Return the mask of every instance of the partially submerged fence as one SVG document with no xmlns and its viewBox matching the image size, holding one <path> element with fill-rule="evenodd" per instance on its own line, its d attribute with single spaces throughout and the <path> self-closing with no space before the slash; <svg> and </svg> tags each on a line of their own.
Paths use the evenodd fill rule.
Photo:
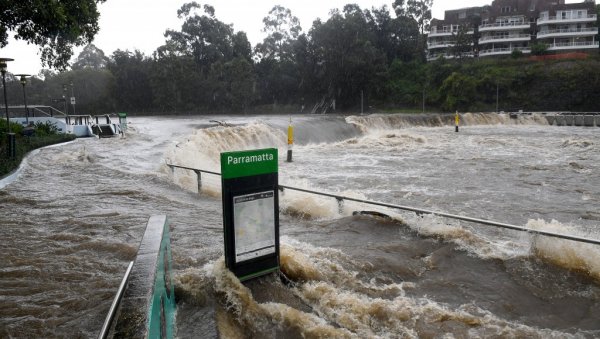
<svg viewBox="0 0 600 339">
<path fill-rule="evenodd" d="M 341 205 L 345 201 L 350 201 L 370 205 L 383 207 L 413 212 L 419 215 L 431 215 L 481 224 L 491 226 L 519 231 L 534 234 L 592 244 L 596 245 L 600 245 L 600 240 L 571 235 L 532 229 L 520 226 L 483 219 L 459 215 L 407 206 L 392 204 L 349 197 L 336 194 L 321 192 L 284 185 L 279 185 L 279 191 L 291 190 L 333 198 Z M 187 170 L 193 171 L 197 174 L 198 182 L 198 192 L 201 192 L 202 180 L 202 173 L 220 176 L 221 173 L 171 164 L 165 164 L 173 170 L 177 168 Z"/>
</svg>

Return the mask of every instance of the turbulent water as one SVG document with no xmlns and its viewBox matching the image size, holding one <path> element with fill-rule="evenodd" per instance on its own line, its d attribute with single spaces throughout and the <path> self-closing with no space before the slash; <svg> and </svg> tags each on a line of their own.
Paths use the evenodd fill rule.
<svg viewBox="0 0 600 339">
<path fill-rule="evenodd" d="M 134 259 L 148 216 L 165 213 L 170 221 L 178 307 L 176 335 L 181 338 L 312 337 L 362 338 L 431 337 L 579 337 L 600 337 L 600 247 L 505 230 L 483 225 L 345 202 L 340 210 L 336 200 L 287 190 L 280 195 L 281 273 L 242 284 L 224 267 L 219 176 L 203 175 L 202 191 L 198 193 L 195 172 L 169 169 L 165 162 L 219 172 L 219 152 L 267 147 L 278 147 L 280 184 L 498 221 L 536 229 L 600 239 L 600 128 L 549 126 L 541 116 L 513 118 L 504 115 L 462 114 L 460 133 L 454 133 L 453 116 L 430 115 L 294 116 L 295 136 L 294 163 L 284 163 L 289 116 L 162 118 L 132 118 L 128 135 L 117 139 L 83 139 L 31 153 L 15 176 L 0 182 L 0 236 L 2 240 L 0 270 L 0 337 L 96 337 L 129 261 Z M 356 211 L 378 211 L 390 217 L 352 214 Z M 225 120 L 231 127 L 217 126 L 209 120 Z"/>
</svg>

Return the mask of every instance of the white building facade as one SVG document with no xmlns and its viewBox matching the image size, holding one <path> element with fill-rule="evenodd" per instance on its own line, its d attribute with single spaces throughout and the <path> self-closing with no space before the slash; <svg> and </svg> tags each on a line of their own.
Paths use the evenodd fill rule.
<svg viewBox="0 0 600 339">
<path fill-rule="evenodd" d="M 582 51 L 589 52 L 598 50 L 598 28 L 595 1 L 589 0 L 574 4 L 565 4 L 563 0 L 494 0 L 491 5 L 480 7 L 473 7 L 446 11 L 444 20 L 433 19 L 431 23 L 431 31 L 428 37 L 428 60 L 442 58 L 469 57 L 483 57 L 509 55 L 517 51 L 523 54 L 530 54 L 534 45 L 543 45 L 547 53 L 555 54 L 567 52 Z"/>
</svg>

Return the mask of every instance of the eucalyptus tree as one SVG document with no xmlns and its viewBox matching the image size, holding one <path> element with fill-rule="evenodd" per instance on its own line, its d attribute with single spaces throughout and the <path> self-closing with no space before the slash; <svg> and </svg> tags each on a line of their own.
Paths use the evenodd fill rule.
<svg viewBox="0 0 600 339">
<path fill-rule="evenodd" d="M 153 108 L 153 93 L 151 81 L 151 75 L 154 70 L 154 61 L 138 50 L 132 52 L 127 50 L 116 50 L 112 55 L 108 64 L 107 68 L 111 71 L 115 78 L 114 86 L 112 92 L 116 102 L 116 106 L 121 110 L 130 111 L 151 111 Z"/>
<path fill-rule="evenodd" d="M 298 70 L 298 61 L 295 54 L 297 50 L 295 46 L 302 31 L 298 18 L 294 16 L 290 10 L 278 5 L 272 8 L 263 20 L 264 26 L 262 31 L 268 34 L 255 48 L 255 56 L 257 60 L 256 69 L 258 76 L 259 95 L 262 103 L 287 103 L 296 99 L 303 75 Z"/>
<path fill-rule="evenodd" d="M 270 58 L 278 60 L 283 60 L 290 57 L 290 52 L 291 46 L 295 40 L 297 40 L 302 31 L 298 18 L 292 15 L 291 10 L 278 5 L 275 5 L 269 12 L 267 16 L 263 18 L 264 26 L 262 30 L 267 36 L 262 43 L 257 44 L 255 51 L 259 59 Z"/>
<path fill-rule="evenodd" d="M 9 33 L 16 40 L 22 40 L 39 46 L 41 59 L 44 65 L 53 68 L 64 69 L 68 67 L 69 61 L 73 54 L 73 47 L 85 45 L 91 42 L 99 29 L 98 23 L 99 13 L 96 5 L 106 0 L 77 0 L 43 1 L 2 0 L 0 8 L 0 48 L 6 46 L 9 42 Z"/>
<path fill-rule="evenodd" d="M 386 5 L 379 8 L 373 8 L 369 11 L 365 11 L 370 28 L 374 33 L 374 40 L 378 48 L 384 52 L 386 56 L 388 65 L 391 65 L 394 60 L 398 58 L 405 62 L 411 61 L 417 55 L 418 28 L 416 21 L 411 18 L 402 15 L 395 18 L 391 18 L 390 11 Z"/>
<path fill-rule="evenodd" d="M 106 67 L 109 60 L 106 56 L 104 52 L 93 44 L 89 43 L 91 44 L 86 45 L 82 51 L 78 56 L 72 66 L 72 69 L 83 69 L 87 68 L 96 69 L 101 69 Z"/>
<path fill-rule="evenodd" d="M 227 111 L 244 112 L 254 102 L 254 93 L 253 89 L 255 81 L 255 74 L 251 63 L 245 58 L 239 57 L 224 63 L 218 62 L 212 65 L 209 75 L 209 79 L 213 86 L 211 86 L 212 103 L 211 107 L 214 109 Z"/>
<path fill-rule="evenodd" d="M 376 45 L 374 32 L 370 29 L 367 14 L 356 5 L 346 5 L 342 12 L 335 10 L 331 12 L 331 17 L 324 23 L 319 20 L 315 21 L 310 32 L 311 41 L 314 45 L 318 65 L 320 69 L 321 82 L 322 86 L 319 90 L 323 95 L 323 101 L 335 100 L 338 107 L 344 108 L 355 107 L 360 103 L 361 91 L 367 91 L 375 75 L 385 67 L 385 55 Z"/>
<path fill-rule="evenodd" d="M 165 33 L 166 43 L 169 47 L 167 52 L 192 57 L 195 62 L 200 66 L 203 73 L 208 72 L 212 63 L 219 61 L 230 60 L 233 56 L 233 48 L 232 44 L 234 33 L 232 25 L 226 24 L 216 18 L 214 7 L 207 5 L 201 6 L 195 2 L 191 2 L 183 5 L 177 12 L 178 18 L 184 20 L 180 31 L 168 29 Z M 204 14 L 200 15 L 195 11 L 203 9 Z"/>
<path fill-rule="evenodd" d="M 165 35 L 166 39 L 165 44 L 157 49 L 153 56 L 155 62 L 156 70 L 152 73 L 153 95 L 155 103 L 159 104 L 162 110 L 173 111 L 186 111 L 219 107 L 231 101 L 221 101 L 217 99 L 229 97 L 233 88 L 227 84 L 237 80 L 228 77 L 239 76 L 233 72 L 227 72 L 223 70 L 236 69 L 246 71 L 245 65 L 251 65 L 251 48 L 245 32 L 234 32 L 233 25 L 224 23 L 216 17 L 214 7 L 207 5 L 202 6 L 195 2 L 185 3 L 178 11 L 177 16 L 184 21 L 180 30 L 166 30 Z M 221 92 L 223 88 L 230 92 L 226 95 Z M 241 60 L 245 60 L 246 64 L 241 67 Z M 241 86 L 243 90 L 248 90 L 247 86 Z M 219 76 L 215 76 L 215 72 L 219 72 Z"/>
<path fill-rule="evenodd" d="M 420 34 L 424 35 L 429 29 L 430 22 L 432 18 L 432 13 L 431 9 L 433 5 L 433 0 L 407 0 L 406 6 L 407 6 L 406 13 L 415 20 L 419 28 Z"/>
</svg>

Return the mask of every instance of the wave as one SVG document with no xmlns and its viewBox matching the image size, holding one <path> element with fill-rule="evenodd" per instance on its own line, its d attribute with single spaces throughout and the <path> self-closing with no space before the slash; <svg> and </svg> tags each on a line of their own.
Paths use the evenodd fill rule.
<svg viewBox="0 0 600 339">
<path fill-rule="evenodd" d="M 204 304 L 208 294 L 214 294 L 218 299 L 217 326 L 221 335 L 229 333 L 244 333 L 256 335 L 274 332 L 273 328 L 285 332 L 291 331 L 298 336 L 311 338 L 324 337 L 349 338 L 380 338 L 397 337 L 416 338 L 443 333 L 460 337 L 525 337 L 540 338 L 569 336 L 568 334 L 546 329 L 540 329 L 503 319 L 471 303 L 454 307 L 434 301 L 426 297 L 408 296 L 406 291 L 415 288 L 415 283 L 408 282 L 394 283 L 383 283 L 374 279 L 365 281 L 366 276 L 360 277 L 358 271 L 368 271 L 368 263 L 359 263 L 338 250 L 316 247 L 284 236 L 281 249 L 281 272 L 292 281 L 290 285 L 284 285 L 275 277 L 263 278 L 259 289 L 278 289 L 289 295 L 299 298 L 307 307 L 295 307 L 276 301 L 258 302 L 251 289 L 245 286 L 226 268 L 222 257 L 207 264 L 202 269 L 188 270 L 176 278 L 177 286 L 176 291 L 185 291 L 185 299 L 197 299 L 199 303 Z"/>
<path fill-rule="evenodd" d="M 594 145 L 594 142 L 590 140 L 569 139 L 568 139 L 566 139 L 562 141 L 561 147 L 566 148 L 572 147 L 583 148 L 587 148 Z"/>
<path fill-rule="evenodd" d="M 532 240 L 531 249 L 533 254 L 545 261 L 564 268 L 582 273 L 600 282 L 600 247 L 596 245 L 584 243 L 563 239 L 553 238 L 541 235 L 535 235 Z M 555 220 L 549 222 L 539 219 L 528 221 L 527 226 L 533 229 L 584 237 L 590 237 L 590 235 L 583 232 L 576 228 L 560 223 Z"/>
<path fill-rule="evenodd" d="M 415 127 L 432 127 L 453 126 L 455 123 L 454 118 L 454 114 L 375 114 L 364 116 L 350 116 L 346 118 L 347 123 L 354 125 L 364 133 L 368 133 L 378 130 L 386 130 L 401 129 Z M 510 118 L 509 114 L 485 113 L 460 113 L 460 126 L 488 125 L 496 125 L 500 124 L 505 125 L 511 124 L 532 125 L 548 125 L 547 120 L 541 115 L 534 114 L 530 115 L 521 115 L 514 119 Z"/>
<path fill-rule="evenodd" d="M 218 127 L 196 130 L 193 134 L 175 142 L 174 147 L 167 151 L 165 158 L 167 162 L 194 168 L 201 168 L 213 171 L 220 171 L 220 153 L 230 151 L 239 151 L 260 148 L 267 148 L 272 147 L 276 148 L 285 146 L 287 138 L 283 131 L 275 129 L 263 123 L 252 123 L 247 125 L 231 127 Z"/>
<path fill-rule="evenodd" d="M 165 153 L 165 163 L 174 164 L 185 167 L 201 169 L 220 173 L 220 153 L 230 151 L 239 151 L 263 148 L 283 148 L 287 143 L 287 135 L 282 131 L 263 123 L 251 123 L 246 125 L 229 127 L 215 127 L 196 130 L 193 134 L 174 142 L 172 147 Z M 175 183 L 188 190 L 193 191 L 197 190 L 197 177 L 193 171 L 185 170 L 171 170 L 168 166 L 164 165 L 161 170 L 165 174 L 169 175 Z M 212 195 L 220 195 L 220 179 L 211 176 L 202 178 L 207 179 L 209 184 L 202 190 Z"/>
</svg>

